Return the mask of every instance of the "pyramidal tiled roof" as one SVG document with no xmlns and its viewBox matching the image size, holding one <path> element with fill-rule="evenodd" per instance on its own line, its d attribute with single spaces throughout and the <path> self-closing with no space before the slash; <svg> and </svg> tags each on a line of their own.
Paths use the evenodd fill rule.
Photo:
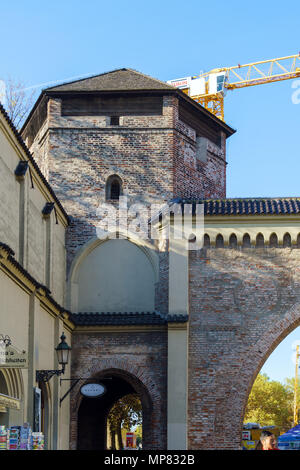
<svg viewBox="0 0 300 470">
<path fill-rule="evenodd" d="M 170 201 L 169 206 L 173 204 L 179 204 L 184 212 L 184 205 L 188 204 L 192 205 L 192 212 L 195 213 L 197 204 L 204 204 L 204 215 L 279 215 L 300 214 L 300 197 L 284 197 L 282 198 L 235 198 L 213 199 L 207 199 L 177 198 Z"/>
<path fill-rule="evenodd" d="M 170 90 L 175 91 L 175 88 L 162 81 L 150 77 L 132 69 L 126 68 L 122 68 L 113 71 L 78 80 L 48 88 L 45 90 L 51 92 L 78 92 L 113 91 L 152 90 L 150 91 L 161 90 Z"/>
</svg>

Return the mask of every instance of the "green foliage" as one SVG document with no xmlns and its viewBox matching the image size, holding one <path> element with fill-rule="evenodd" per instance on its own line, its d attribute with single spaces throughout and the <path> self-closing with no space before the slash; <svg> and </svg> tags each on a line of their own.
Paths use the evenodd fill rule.
<svg viewBox="0 0 300 470">
<path fill-rule="evenodd" d="M 245 413 L 244 422 L 254 422 L 258 423 L 262 426 L 274 425 L 279 427 L 282 433 L 293 427 L 294 386 L 294 379 L 287 379 L 285 384 L 275 381 L 270 380 L 268 376 L 264 374 L 258 374 L 250 393 Z M 298 401 L 300 405 L 300 390 L 299 388 Z"/>
<path fill-rule="evenodd" d="M 122 430 L 130 431 L 132 427 L 137 426 L 142 424 L 142 407 L 141 402 L 137 394 L 128 394 L 120 399 L 114 404 L 109 413 L 108 418 L 109 427 L 112 438 L 117 434 L 118 440 L 119 448 L 123 449 Z"/>
<path fill-rule="evenodd" d="M 113 428 L 116 432 L 120 425 L 128 431 L 134 426 L 141 424 L 142 420 L 142 406 L 138 395 L 134 394 L 130 394 L 123 397 L 116 402 L 111 409 L 108 418 L 109 423 L 111 428 Z"/>
</svg>

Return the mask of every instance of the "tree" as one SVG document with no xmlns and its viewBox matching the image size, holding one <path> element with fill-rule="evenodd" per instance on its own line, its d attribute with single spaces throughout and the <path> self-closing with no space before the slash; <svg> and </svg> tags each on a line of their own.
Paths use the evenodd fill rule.
<svg viewBox="0 0 300 470">
<path fill-rule="evenodd" d="M 134 432 L 135 432 L 136 436 L 136 441 L 137 445 L 142 444 L 142 426 L 140 425 L 138 425 Z"/>
<path fill-rule="evenodd" d="M 285 387 L 287 391 L 291 397 L 290 409 L 291 409 L 291 421 L 294 425 L 293 421 L 294 419 L 294 412 L 295 386 L 295 378 L 286 378 L 285 381 Z M 300 404 L 300 384 L 298 379 L 297 394 L 297 398 L 298 412 L 299 414 Z"/>
<path fill-rule="evenodd" d="M 286 431 L 292 427 L 293 421 L 292 409 L 293 395 L 287 387 L 279 382 L 270 380 L 266 374 L 258 374 L 258 375 L 253 385 L 247 404 L 244 422 L 254 422 L 258 423 L 262 426 L 273 425 L 278 426 L 282 431 Z"/>
<path fill-rule="evenodd" d="M 119 449 L 123 449 L 122 432 L 122 428 L 128 431 L 130 431 L 132 427 L 142 424 L 142 407 L 141 402 L 137 394 L 128 394 L 117 401 L 113 406 L 110 411 L 108 415 L 108 419 L 109 427 L 111 435 L 111 439 L 113 448 L 115 448 L 115 436 L 117 436 Z"/>
<path fill-rule="evenodd" d="M 33 105 L 34 104 L 36 91 L 34 89 L 30 92 L 26 89 L 24 83 L 20 81 L 14 80 L 10 78 L 7 81 L 2 81 L 2 85 L 0 95 L 0 99 L 4 104 L 7 113 L 9 117 L 15 126 L 19 131 Z"/>
</svg>

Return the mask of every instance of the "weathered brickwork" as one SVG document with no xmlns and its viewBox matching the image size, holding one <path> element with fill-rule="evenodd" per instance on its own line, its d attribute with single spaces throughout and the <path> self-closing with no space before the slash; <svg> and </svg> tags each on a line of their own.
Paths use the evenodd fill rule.
<svg viewBox="0 0 300 470">
<path fill-rule="evenodd" d="M 297 213 L 282 212 L 282 217 L 275 221 L 277 210 L 266 216 L 266 212 L 257 212 L 253 205 L 243 216 L 242 223 L 220 209 L 207 231 L 212 248 L 189 252 L 189 277 L 185 291 L 179 285 L 177 299 L 189 289 L 188 379 L 188 449 L 240 449 L 243 416 L 248 396 L 255 378 L 266 359 L 279 342 L 300 323 L 299 297 L 300 277 L 299 263 L 300 252 L 297 248 Z M 71 219 L 66 235 L 67 274 L 76 288 L 77 279 L 71 279 L 72 268 L 87 245 L 97 238 L 98 208 L 106 199 L 106 182 L 111 175 L 118 175 L 122 182 L 122 194 L 127 197 L 128 208 L 137 202 L 149 207 L 151 203 L 165 203 L 174 198 L 211 198 L 220 199 L 226 197 L 226 136 L 217 123 L 205 117 L 197 123 L 196 109 L 188 109 L 189 103 L 182 106 L 182 97 L 169 93 L 162 96 L 162 112 L 151 115 L 121 115 L 119 125 L 111 125 L 111 116 L 83 115 L 67 115 L 63 113 L 63 98 L 51 95 L 47 104 L 47 117 L 30 148 Z M 167 373 L 172 359 L 167 357 L 168 331 L 159 328 L 145 331 L 131 330 L 127 325 L 125 330 L 112 327 L 110 331 L 91 329 L 75 330 L 72 345 L 72 375 L 100 379 L 106 372 L 131 384 L 144 401 L 144 449 L 167 449 L 167 397 L 174 392 L 167 387 Z M 153 260 L 155 275 L 155 309 L 163 314 L 169 314 L 169 300 L 175 291 L 169 271 L 170 252 L 166 239 L 146 247 L 157 261 L 159 273 Z M 78 424 L 82 399 L 78 384 L 71 394 L 71 448 L 76 450 L 78 443 Z M 277 233 L 279 246 L 284 245 L 284 232 L 291 232 L 290 242 L 291 248 L 272 248 L 268 246 L 273 231 Z M 265 248 L 255 248 L 257 234 L 262 231 L 265 236 Z M 249 248 L 242 247 L 247 222 L 250 228 Z M 63 245 L 60 238 L 57 242 L 58 253 L 63 254 Z M 262 218 L 246 222 L 246 218 L 258 215 Z M 119 202 L 108 200 L 117 210 Z M 268 217 L 274 217 L 274 228 Z M 151 402 L 153 408 L 147 408 L 146 403 Z"/>
<path fill-rule="evenodd" d="M 220 147 L 206 139 L 204 145 L 206 146 L 199 151 L 199 139 L 194 129 L 180 120 L 178 116 L 178 109 L 177 107 L 174 114 L 176 131 L 174 141 L 175 148 L 174 157 L 174 196 L 186 198 L 200 197 L 207 198 L 222 198 L 226 197 L 226 140 L 224 134 L 220 139 Z"/>
<path fill-rule="evenodd" d="M 190 252 L 190 320 L 189 343 L 189 449 L 238 449 L 240 445 L 241 433 L 244 412 L 250 390 L 256 375 L 269 355 L 286 335 L 300 324 L 300 306 L 299 302 L 300 272 L 299 267 L 300 253 L 299 249 L 283 248 L 213 249 Z"/>
<path fill-rule="evenodd" d="M 89 239 L 96 236 L 96 227 L 99 220 L 97 209 L 105 200 L 105 186 L 108 177 L 116 173 L 121 179 L 123 184 L 123 193 L 128 199 L 128 206 L 138 202 L 148 205 L 155 202 L 163 203 L 175 197 L 225 197 L 225 138 L 220 148 L 208 141 L 206 161 L 200 161 L 197 154 L 196 131 L 178 119 L 178 100 L 172 96 L 164 96 L 163 101 L 163 111 L 161 116 L 121 116 L 120 126 L 109 126 L 106 116 L 61 116 L 61 98 L 49 99 L 47 119 L 33 142 L 31 149 L 53 188 L 71 217 L 71 221 L 67 235 L 68 268 L 78 249 Z"/>
<path fill-rule="evenodd" d="M 112 376 L 123 375 L 132 385 L 141 398 L 142 403 L 148 401 L 151 405 L 143 411 L 144 432 L 143 443 L 143 449 L 165 449 L 167 445 L 166 438 L 166 420 L 167 398 L 166 394 L 167 382 L 167 332 L 162 330 L 143 332 L 134 331 L 130 332 L 126 331 L 103 333 L 78 333 L 73 335 L 72 350 L 72 374 L 77 377 L 82 377 L 94 379 L 106 373 Z M 77 435 L 78 413 L 82 397 L 79 390 L 82 382 L 73 390 L 71 398 L 71 436 L 70 449 L 77 449 Z"/>
<path fill-rule="evenodd" d="M 167 250 L 159 251 L 159 280 L 156 285 L 155 300 L 155 309 L 160 312 L 164 314 L 168 314 L 169 287 L 169 254 Z"/>
</svg>

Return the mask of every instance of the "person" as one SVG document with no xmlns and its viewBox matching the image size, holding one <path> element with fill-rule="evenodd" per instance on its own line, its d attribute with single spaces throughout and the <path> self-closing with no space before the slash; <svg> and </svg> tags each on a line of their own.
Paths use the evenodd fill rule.
<svg viewBox="0 0 300 470">
<path fill-rule="evenodd" d="M 277 440 L 274 434 L 273 434 L 269 431 L 266 430 L 261 432 L 260 441 L 262 446 L 262 450 L 279 450 L 277 447 Z"/>
</svg>

